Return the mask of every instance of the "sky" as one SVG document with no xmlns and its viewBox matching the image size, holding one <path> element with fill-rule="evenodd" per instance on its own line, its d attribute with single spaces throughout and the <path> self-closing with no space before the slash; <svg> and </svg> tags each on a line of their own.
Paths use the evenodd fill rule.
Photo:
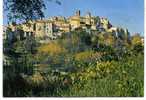
<svg viewBox="0 0 146 100">
<path fill-rule="evenodd" d="M 81 15 L 85 15 L 87 11 L 90 11 L 93 16 L 97 16 L 104 17 L 108 18 L 110 22 L 111 22 L 113 26 L 119 26 L 117 27 L 127 28 L 131 34 L 138 33 L 140 33 L 142 36 L 144 33 L 144 0 L 59 0 L 61 1 L 61 5 L 59 5 L 54 2 L 47 2 L 47 0 L 45 0 L 46 8 L 47 8 L 44 12 L 46 18 L 50 17 L 51 16 L 64 16 L 66 17 L 74 15 L 74 14 L 76 10 L 80 10 L 81 11 Z M 6 23 L 6 21 L 4 18 L 4 23 Z"/>
</svg>

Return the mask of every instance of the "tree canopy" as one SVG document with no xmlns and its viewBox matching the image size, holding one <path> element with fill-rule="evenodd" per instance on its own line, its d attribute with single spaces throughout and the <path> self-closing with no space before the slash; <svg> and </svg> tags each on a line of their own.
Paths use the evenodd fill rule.
<svg viewBox="0 0 146 100">
<path fill-rule="evenodd" d="M 43 18 L 44 16 L 43 10 L 46 9 L 45 0 L 4 0 L 4 10 L 9 12 L 7 12 L 8 19 L 9 21 L 24 20 L 30 20 L 34 19 Z M 47 0 L 47 1 L 51 1 L 51 2 L 55 1 L 56 4 L 61 5 L 61 2 L 57 0 Z"/>
</svg>

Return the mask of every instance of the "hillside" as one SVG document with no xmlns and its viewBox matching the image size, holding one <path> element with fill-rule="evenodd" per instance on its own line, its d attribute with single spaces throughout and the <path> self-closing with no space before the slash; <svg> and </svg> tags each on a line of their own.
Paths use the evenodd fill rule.
<svg viewBox="0 0 146 100">
<path fill-rule="evenodd" d="M 75 16 L 73 16 L 65 22 L 61 20 L 56 20 L 52 22 L 47 22 L 49 26 L 51 34 L 46 37 L 46 33 L 41 31 L 48 28 L 41 26 L 47 21 L 35 21 L 37 26 L 42 27 L 38 33 L 30 27 L 30 29 L 30 30 L 24 27 L 26 24 L 17 25 L 17 24 L 7 28 L 3 44 L 4 46 L 4 64 L 3 68 L 4 94 L 5 97 L 15 97 L 19 96 L 21 97 L 25 96 L 36 97 L 40 96 L 45 97 L 49 97 L 56 96 L 54 97 L 82 96 L 80 97 L 89 96 L 96 96 L 101 97 L 110 96 L 128 96 L 132 97 L 139 96 L 144 96 L 144 42 L 142 37 L 138 34 L 131 36 L 127 29 L 115 27 L 105 18 L 87 16 L 88 20 L 84 21 L 80 20 L 86 18 L 79 15 L 78 11 Z M 71 30 L 61 27 L 64 26 L 69 26 L 71 25 Z M 55 31 L 51 30 L 55 25 L 59 26 Z M 30 25 L 30 26 L 34 25 L 33 21 Z M 92 21 L 97 21 L 93 24 Z M 60 24 L 64 24 L 60 26 Z M 76 20 L 79 19 L 80 21 Z"/>
</svg>

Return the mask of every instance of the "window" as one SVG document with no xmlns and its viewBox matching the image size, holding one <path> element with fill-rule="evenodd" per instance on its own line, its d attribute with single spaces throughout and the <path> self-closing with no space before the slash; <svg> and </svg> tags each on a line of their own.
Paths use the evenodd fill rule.
<svg viewBox="0 0 146 100">
<path fill-rule="evenodd" d="M 41 30 L 41 26 L 39 26 L 38 30 L 40 31 Z"/>
<path fill-rule="evenodd" d="M 35 32 L 36 28 L 36 24 L 33 25 L 33 29 Z"/>
</svg>

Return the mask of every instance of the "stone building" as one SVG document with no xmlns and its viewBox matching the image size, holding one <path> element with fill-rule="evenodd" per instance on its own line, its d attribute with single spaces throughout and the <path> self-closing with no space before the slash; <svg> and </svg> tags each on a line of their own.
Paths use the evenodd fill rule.
<svg viewBox="0 0 146 100">
<path fill-rule="evenodd" d="M 112 27 L 112 26 L 107 18 L 102 18 L 104 17 L 100 18 L 100 23 L 105 30 L 107 30 Z"/>
<path fill-rule="evenodd" d="M 23 23 L 18 25 L 10 24 L 9 27 L 12 31 L 13 32 L 17 30 L 17 26 L 21 26 L 20 27 L 24 32 L 24 37 L 33 36 L 37 38 L 43 39 L 48 38 L 56 38 L 61 35 L 63 34 L 61 33 L 67 33 L 71 31 L 76 29 L 80 29 L 80 28 L 85 30 L 85 31 L 90 33 L 92 30 L 96 30 L 101 32 L 104 31 L 114 33 L 117 37 L 121 37 L 123 38 L 125 36 L 129 37 L 129 33 L 128 30 L 124 30 L 120 28 L 113 27 L 110 23 L 108 19 L 106 18 L 101 17 L 101 18 L 98 16 L 92 16 L 90 12 L 87 12 L 85 16 L 81 16 L 81 13 L 79 9 L 78 11 L 76 11 L 74 15 L 69 17 L 70 18 L 66 18 L 62 16 L 57 16 L 51 17 L 47 19 L 37 20 L 29 21 L 25 23 Z"/>
<path fill-rule="evenodd" d="M 57 17 L 54 21 L 53 19 L 54 31 L 57 32 L 69 32 L 70 30 L 70 25 L 68 21 L 67 23 L 67 20 L 63 17 Z"/>
<path fill-rule="evenodd" d="M 69 18 L 69 22 L 71 26 L 71 30 L 73 30 L 79 27 L 80 27 L 80 16 L 72 16 Z"/>
</svg>

